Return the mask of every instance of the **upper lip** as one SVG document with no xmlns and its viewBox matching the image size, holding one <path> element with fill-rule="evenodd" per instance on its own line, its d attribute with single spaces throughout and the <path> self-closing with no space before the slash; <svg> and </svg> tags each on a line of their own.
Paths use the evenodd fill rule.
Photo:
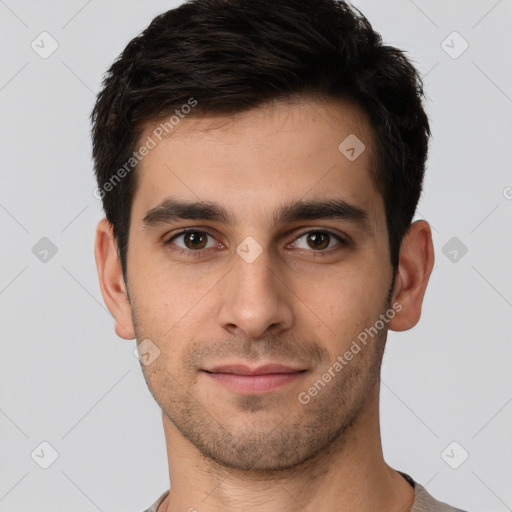
<svg viewBox="0 0 512 512">
<path fill-rule="evenodd" d="M 270 363 L 251 368 L 244 364 L 229 364 L 216 366 L 205 370 L 210 373 L 229 373 L 243 375 L 259 375 L 281 373 L 294 373 L 306 370 L 302 368 L 295 368 L 281 364 L 274 363 Z"/>
</svg>

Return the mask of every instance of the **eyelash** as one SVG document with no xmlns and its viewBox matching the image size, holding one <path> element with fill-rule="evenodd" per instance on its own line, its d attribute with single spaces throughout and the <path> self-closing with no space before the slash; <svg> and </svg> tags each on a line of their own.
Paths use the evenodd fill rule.
<svg viewBox="0 0 512 512">
<path fill-rule="evenodd" d="M 334 238 L 339 242 L 342 247 L 349 247 L 349 242 L 336 233 L 333 232 L 327 229 L 311 229 L 301 233 L 295 237 L 293 242 L 310 233 L 318 233 L 327 234 Z M 175 234 L 164 242 L 164 246 L 171 246 L 173 241 L 178 237 L 188 233 L 196 233 L 205 234 L 213 238 L 214 238 L 213 234 L 204 229 L 190 228 L 186 228 Z M 186 250 L 179 247 L 176 247 L 171 250 L 188 257 L 200 257 L 204 251 L 204 249 L 196 250 Z M 324 257 L 331 254 L 332 248 L 327 250 L 315 251 L 312 249 L 300 249 L 301 251 L 305 251 L 314 254 L 314 257 Z"/>
</svg>

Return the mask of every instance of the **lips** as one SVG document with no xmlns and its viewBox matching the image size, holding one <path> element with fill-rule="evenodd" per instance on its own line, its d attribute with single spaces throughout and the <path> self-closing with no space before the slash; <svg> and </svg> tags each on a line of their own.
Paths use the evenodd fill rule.
<svg viewBox="0 0 512 512">
<path fill-rule="evenodd" d="M 245 364 L 238 363 L 236 364 L 227 364 L 215 366 L 207 370 L 203 370 L 203 374 L 212 382 L 221 386 L 231 392 L 238 394 L 262 395 L 283 390 L 283 392 L 295 383 L 296 383 L 307 373 L 307 369 L 299 368 L 294 367 L 277 363 L 270 363 L 254 367 L 249 366 Z"/>
<path fill-rule="evenodd" d="M 281 374 L 299 373 L 307 370 L 285 365 L 275 363 L 271 364 L 267 364 L 256 367 L 251 367 L 242 364 L 222 365 L 213 367 L 213 368 L 203 370 L 209 373 L 217 373 L 230 374 L 256 376 L 258 375 Z"/>
</svg>

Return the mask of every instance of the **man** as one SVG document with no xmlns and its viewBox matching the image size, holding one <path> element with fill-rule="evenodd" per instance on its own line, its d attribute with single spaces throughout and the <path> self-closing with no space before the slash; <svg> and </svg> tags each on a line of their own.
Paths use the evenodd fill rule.
<svg viewBox="0 0 512 512">
<path fill-rule="evenodd" d="M 145 379 L 162 412 L 172 490 L 163 493 L 149 511 L 311 511 L 406 512 L 458 510 L 437 501 L 411 477 L 386 465 L 382 452 L 379 422 L 379 375 L 388 329 L 403 331 L 416 325 L 434 260 L 430 226 L 423 220 L 411 223 L 421 191 L 430 131 L 422 103 L 421 78 L 400 50 L 384 45 L 363 15 L 339 0 L 194 0 L 155 18 L 141 35 L 132 40 L 108 72 L 93 112 L 93 152 L 98 189 L 107 216 L 97 227 L 95 253 L 102 295 L 115 320 L 115 332 L 124 339 L 136 338 Z"/>
</svg>

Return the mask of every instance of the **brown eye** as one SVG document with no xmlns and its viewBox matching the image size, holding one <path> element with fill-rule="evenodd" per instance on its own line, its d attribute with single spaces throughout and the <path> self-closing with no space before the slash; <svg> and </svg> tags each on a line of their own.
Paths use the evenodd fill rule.
<svg viewBox="0 0 512 512">
<path fill-rule="evenodd" d="M 204 231 L 195 229 L 188 230 L 185 230 L 177 233 L 164 243 L 167 245 L 174 245 L 179 249 L 190 252 L 199 251 L 203 249 L 211 248 L 216 246 L 216 241 L 210 234 Z"/>
<path fill-rule="evenodd" d="M 207 241 L 207 237 L 204 233 L 198 232 L 191 232 L 183 234 L 183 238 L 185 246 L 189 249 L 203 249 L 206 245 Z"/>
<path fill-rule="evenodd" d="M 329 234 L 322 232 L 312 232 L 307 235 L 307 242 L 310 247 L 316 250 L 320 250 L 324 249 L 328 247 L 331 236 Z"/>
<path fill-rule="evenodd" d="M 329 231 L 323 230 L 311 230 L 304 233 L 297 238 L 294 243 L 295 247 L 299 249 L 308 250 L 312 252 L 327 252 L 327 250 L 339 245 L 343 247 L 348 245 L 342 237 Z"/>
</svg>

